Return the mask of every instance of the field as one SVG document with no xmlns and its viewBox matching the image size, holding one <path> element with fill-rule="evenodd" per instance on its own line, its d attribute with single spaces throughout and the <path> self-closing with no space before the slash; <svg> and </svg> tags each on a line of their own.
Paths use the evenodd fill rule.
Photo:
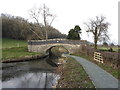
<svg viewBox="0 0 120 90">
<path fill-rule="evenodd" d="M 118 49 L 120 49 L 120 48 L 116 47 L 118 46 L 107 46 L 109 47 L 102 46 L 98 46 L 98 49 L 103 51 L 107 51 L 111 48 L 112 48 L 114 52 L 118 51 Z"/>
<path fill-rule="evenodd" d="M 32 52 L 28 52 L 27 47 L 27 41 L 19 40 L 9 39 L 3 38 L 2 41 L 2 60 L 12 59 L 16 59 L 27 56 L 36 55 L 40 54 L 41 53 Z"/>
<path fill-rule="evenodd" d="M 23 47 L 27 46 L 27 41 L 21 40 L 17 40 L 4 38 L 2 40 L 2 49 L 6 48 L 19 47 Z"/>
</svg>

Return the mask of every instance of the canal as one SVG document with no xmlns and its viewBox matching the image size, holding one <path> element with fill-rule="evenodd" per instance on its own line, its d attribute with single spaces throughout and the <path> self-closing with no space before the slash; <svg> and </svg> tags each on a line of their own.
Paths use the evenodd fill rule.
<svg viewBox="0 0 120 90">
<path fill-rule="evenodd" d="M 56 67 L 54 67 L 47 63 L 45 59 L 39 59 L 41 60 L 28 61 L 24 62 L 10 63 L 3 63 L 2 66 L 2 88 L 51 88 L 55 85 L 57 80 L 59 79 L 59 75 L 58 75 L 55 73 Z"/>
</svg>

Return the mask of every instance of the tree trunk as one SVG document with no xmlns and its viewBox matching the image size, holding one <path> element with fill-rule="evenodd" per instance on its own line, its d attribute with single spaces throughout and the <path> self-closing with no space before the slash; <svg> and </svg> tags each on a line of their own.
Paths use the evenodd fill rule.
<svg viewBox="0 0 120 90">
<path fill-rule="evenodd" d="M 94 48 L 97 49 L 97 43 L 98 39 L 97 41 L 97 36 L 95 36 L 94 41 Z"/>
<path fill-rule="evenodd" d="M 97 43 L 95 43 L 94 48 L 97 49 Z"/>
<path fill-rule="evenodd" d="M 48 37 L 47 26 L 45 26 L 45 30 L 46 34 L 45 32 L 46 36 L 45 37 L 47 41 Z"/>
</svg>

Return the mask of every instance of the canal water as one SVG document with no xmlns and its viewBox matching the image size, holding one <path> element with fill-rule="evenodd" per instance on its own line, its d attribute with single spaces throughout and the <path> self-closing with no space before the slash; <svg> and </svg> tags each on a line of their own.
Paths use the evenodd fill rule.
<svg viewBox="0 0 120 90">
<path fill-rule="evenodd" d="M 10 63 L 3 63 L 2 66 L 2 88 L 52 88 L 52 86 L 54 86 L 56 82 L 59 78 L 59 74 L 58 76 L 55 72 L 55 67 L 53 67 L 46 62 L 46 60 L 45 60 L 39 59 L 41 60 L 28 61 L 24 62 Z"/>
</svg>

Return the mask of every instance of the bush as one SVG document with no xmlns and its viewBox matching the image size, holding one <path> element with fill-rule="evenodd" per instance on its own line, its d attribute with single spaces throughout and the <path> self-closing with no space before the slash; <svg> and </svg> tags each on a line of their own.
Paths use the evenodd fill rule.
<svg viewBox="0 0 120 90">
<path fill-rule="evenodd" d="M 120 61 L 119 62 L 120 58 L 119 55 L 120 57 L 120 53 L 116 52 L 102 52 L 103 59 L 105 64 L 109 64 L 111 66 L 115 68 L 118 68 L 119 67 L 118 64 Z"/>
<path fill-rule="evenodd" d="M 79 53 L 80 55 L 86 56 L 92 59 L 92 60 L 94 60 L 94 52 L 96 51 L 96 52 L 100 52 L 102 55 L 104 62 L 106 65 L 109 65 L 112 66 L 113 68 L 119 68 L 119 64 L 120 64 L 120 53 L 119 52 L 113 52 L 113 49 L 111 48 L 109 49 L 110 50 L 105 52 L 104 51 L 96 50 L 94 48 L 91 48 L 90 46 L 87 45 L 86 47 L 85 45 L 82 45 L 79 51 L 76 52 Z M 109 52 L 110 51 L 110 52 Z"/>
</svg>

